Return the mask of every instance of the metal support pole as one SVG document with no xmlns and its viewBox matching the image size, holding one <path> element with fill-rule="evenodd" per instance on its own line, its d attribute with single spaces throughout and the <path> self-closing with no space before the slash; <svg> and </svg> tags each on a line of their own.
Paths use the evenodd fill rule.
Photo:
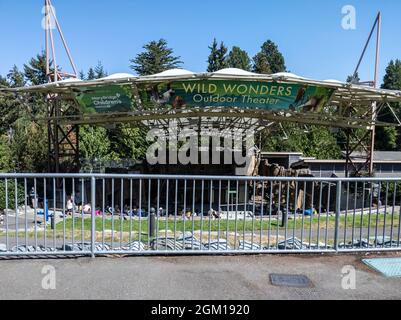
<svg viewBox="0 0 401 320">
<path fill-rule="evenodd" d="M 49 5 L 48 0 L 45 0 L 45 42 L 46 62 L 46 76 L 48 81 L 50 80 L 50 76 L 49 78 L 50 73 L 50 69 L 49 52 L 49 31 L 48 33 L 49 27 Z"/>
<path fill-rule="evenodd" d="M 375 123 L 377 119 L 377 102 L 373 102 L 372 107 L 372 117 L 373 123 L 371 131 L 370 151 L 369 160 L 369 176 L 373 176 L 374 168 L 374 153 L 375 145 L 376 127 Z M 381 12 L 379 12 L 377 18 L 377 28 L 376 51 L 375 68 L 374 73 L 374 87 L 377 88 L 378 86 L 378 78 L 379 60 L 380 50 L 381 28 Z"/>
<path fill-rule="evenodd" d="M 346 129 L 345 131 L 346 135 L 346 158 L 345 173 L 345 177 L 348 178 L 349 178 L 350 156 L 351 156 L 350 147 L 350 129 Z"/>
<path fill-rule="evenodd" d="M 148 235 L 149 233 L 149 238 L 151 238 L 155 236 L 156 220 L 156 213 L 154 208 L 152 208 L 150 209 L 149 220 L 149 228 Z"/>
<path fill-rule="evenodd" d="M 92 258 L 95 258 L 95 243 L 96 239 L 95 235 L 96 229 L 96 223 L 95 219 L 96 215 L 95 216 L 96 206 L 96 178 L 92 176 L 91 181 L 91 254 Z"/>
<path fill-rule="evenodd" d="M 50 215 L 51 229 L 52 230 L 56 229 L 55 228 L 55 209 L 53 213 L 53 214 Z"/>
<path fill-rule="evenodd" d="M 286 208 L 283 208 L 282 219 L 281 226 L 282 228 L 286 227 L 286 222 L 288 221 L 287 216 L 288 218 L 288 212 Z M 286 201 L 288 202 L 288 198 Z"/>
<path fill-rule="evenodd" d="M 335 251 L 338 252 L 339 240 L 339 228 L 340 224 L 341 206 L 341 196 L 342 188 L 341 181 L 338 181 L 337 183 L 336 194 L 336 201 L 335 220 L 335 225 L 334 244 Z"/>
<path fill-rule="evenodd" d="M 375 68 L 374 81 L 374 85 L 376 89 L 378 85 L 378 74 L 379 64 L 380 50 L 381 32 L 381 12 L 379 12 L 377 18 L 377 30 L 376 49 Z"/>
</svg>

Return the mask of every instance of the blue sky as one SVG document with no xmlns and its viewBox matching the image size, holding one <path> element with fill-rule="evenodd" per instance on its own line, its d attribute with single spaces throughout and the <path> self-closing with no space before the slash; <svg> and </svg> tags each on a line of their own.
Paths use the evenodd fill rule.
<svg viewBox="0 0 401 320">
<path fill-rule="evenodd" d="M 167 1 L 151 0 L 52 0 L 78 69 L 86 70 L 101 60 L 108 73 L 129 72 L 129 60 L 141 51 L 143 44 L 154 39 L 164 38 L 184 62 L 183 68 L 193 71 L 206 71 L 209 46 L 214 36 L 230 47 L 236 45 L 247 51 L 251 56 L 255 55 L 264 41 L 270 39 L 277 43 L 285 57 L 287 67 L 290 71 L 303 76 L 319 79 L 345 79 L 347 75 L 352 73 L 377 13 L 381 9 L 383 16 L 380 79 L 384 76 L 385 67 L 391 59 L 401 58 L 401 0 L 282 0 L 278 1 L 262 0 L 201 0 L 197 1 L 173 0 Z M 1 46 L 0 61 L 0 74 L 4 75 L 14 63 L 20 67 L 31 57 L 44 48 L 44 32 L 41 26 L 43 0 L 0 0 L 0 42 Z M 356 9 L 356 30 L 345 30 L 341 27 L 342 15 L 341 10 L 344 5 L 353 5 Z M 373 79 L 374 47 L 372 43 L 360 72 L 363 80 Z M 66 67 L 67 61 L 60 56 L 58 64 Z"/>
</svg>

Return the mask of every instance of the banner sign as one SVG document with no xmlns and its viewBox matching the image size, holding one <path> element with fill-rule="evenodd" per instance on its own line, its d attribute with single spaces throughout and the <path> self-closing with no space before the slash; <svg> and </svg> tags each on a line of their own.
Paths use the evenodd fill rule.
<svg viewBox="0 0 401 320">
<path fill-rule="evenodd" d="M 198 108 L 213 107 L 233 107 L 245 109 L 278 110 L 288 110 L 306 112 L 318 112 L 327 102 L 335 90 L 323 87 L 299 84 L 281 83 L 270 81 L 208 80 L 187 80 L 181 81 L 164 82 L 157 84 L 138 84 L 138 93 L 143 106 L 148 107 L 159 105 L 169 108 L 181 108 L 194 107 Z M 114 85 L 90 89 L 77 95 L 77 99 L 84 110 L 91 110 L 96 112 L 125 111 L 133 110 L 135 104 L 130 86 L 120 86 Z"/>
<path fill-rule="evenodd" d="M 124 86 L 112 85 L 97 87 L 88 87 L 83 89 L 78 93 L 75 94 L 76 99 L 81 107 L 81 111 L 85 113 L 93 113 L 116 112 L 128 112 L 132 110 L 134 106 L 134 103 L 131 86 L 127 85 Z"/>
<path fill-rule="evenodd" d="M 225 80 L 198 80 L 196 81 L 180 81 L 161 84 L 155 88 L 147 91 L 148 95 L 148 101 L 161 104 L 170 104 L 173 108 L 190 107 L 236 107 L 246 109 L 281 110 L 289 110 L 316 111 L 326 103 L 333 93 L 334 90 L 328 88 L 298 84 L 278 83 L 271 81 L 247 81 Z"/>
</svg>

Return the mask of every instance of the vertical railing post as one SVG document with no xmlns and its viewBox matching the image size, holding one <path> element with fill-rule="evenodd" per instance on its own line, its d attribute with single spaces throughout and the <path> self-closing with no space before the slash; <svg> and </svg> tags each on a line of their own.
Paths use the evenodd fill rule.
<svg viewBox="0 0 401 320">
<path fill-rule="evenodd" d="M 156 223 L 156 210 L 152 207 L 150 210 L 149 217 L 148 215 L 149 223 L 148 238 L 152 240 L 151 237 L 152 239 L 155 235 Z"/>
<path fill-rule="evenodd" d="M 91 179 L 91 255 L 93 259 L 95 256 L 95 245 L 96 237 L 95 238 L 96 227 L 95 229 L 96 224 L 95 220 L 96 214 L 96 178 L 92 176 Z"/>
<path fill-rule="evenodd" d="M 338 181 L 337 183 L 336 194 L 336 200 L 335 219 L 335 225 L 334 244 L 335 251 L 338 252 L 339 244 L 339 228 L 340 224 L 341 206 L 341 199 L 342 185 L 341 181 Z"/>
</svg>

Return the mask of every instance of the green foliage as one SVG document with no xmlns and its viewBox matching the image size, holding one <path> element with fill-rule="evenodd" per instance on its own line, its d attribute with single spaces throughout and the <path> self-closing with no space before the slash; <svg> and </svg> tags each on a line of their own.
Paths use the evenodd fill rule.
<svg viewBox="0 0 401 320">
<path fill-rule="evenodd" d="M 148 144 L 145 138 L 146 137 L 146 133 L 144 129 L 131 127 L 127 124 L 121 124 L 112 129 L 106 129 L 102 127 L 82 126 L 80 132 L 80 145 L 81 159 L 87 161 L 101 160 L 144 159 Z"/>
<path fill-rule="evenodd" d="M 15 191 L 15 180 L 13 179 L 7 179 L 7 185 L 4 179 L 0 180 L 0 210 L 10 209 L 15 210 L 16 205 L 15 204 L 15 195 L 17 194 L 17 204 L 18 206 L 24 204 L 25 200 L 25 198 L 24 187 L 19 183 L 17 183 L 17 193 Z M 8 196 L 8 201 L 6 201 L 6 193 Z"/>
<path fill-rule="evenodd" d="M 272 73 L 271 68 L 268 61 L 267 57 L 263 54 L 262 53 L 258 53 L 253 59 L 254 63 L 253 68 L 253 72 L 261 74 L 270 74 Z"/>
<path fill-rule="evenodd" d="M 401 60 L 396 59 L 398 60 L 393 61 L 392 59 L 386 69 L 386 74 L 385 74 L 383 83 L 382 87 L 383 89 L 396 90 L 401 90 Z"/>
<path fill-rule="evenodd" d="M 173 50 L 167 47 L 167 42 L 163 38 L 158 41 L 152 41 L 142 47 L 146 50 L 145 51 L 137 55 L 135 59 L 129 60 L 132 64 L 130 67 L 138 74 L 142 76 L 154 74 L 159 73 L 173 68 L 177 68 L 183 63 L 180 61 L 180 57 L 173 56 Z"/>
<path fill-rule="evenodd" d="M 84 71 L 80 71 L 79 74 L 79 78 L 83 80 L 93 80 L 102 78 L 107 76 L 108 75 L 106 71 L 105 72 L 104 67 L 101 62 L 99 60 L 95 68 L 91 67 L 89 68 L 87 73 L 85 75 Z"/>
<path fill-rule="evenodd" d="M 145 139 L 146 135 L 144 129 L 131 127 L 127 124 L 120 124 L 113 130 L 109 132 L 109 137 L 111 144 L 111 155 L 113 159 L 143 159 L 145 156 L 148 144 Z"/>
<path fill-rule="evenodd" d="M 348 76 L 346 81 L 347 83 L 358 84 L 360 81 L 359 73 L 357 72 L 356 74 L 352 75 L 350 75 Z"/>
<path fill-rule="evenodd" d="M 92 67 L 90 67 L 87 74 L 86 80 L 92 80 L 96 79 L 96 75 L 95 72 Z"/>
<path fill-rule="evenodd" d="M 386 151 L 393 151 L 400 150 L 401 140 L 401 131 L 399 128 L 391 127 L 376 127 L 376 135 L 375 146 L 377 150 Z M 382 88 L 392 90 L 401 90 L 401 60 L 392 60 L 386 69 L 386 73 L 384 77 Z M 379 121 L 388 122 L 394 123 L 393 115 L 389 112 L 379 115 Z M 401 115 L 401 108 L 400 104 L 392 104 L 391 106 L 396 113 L 399 118 Z"/>
<path fill-rule="evenodd" d="M 0 94 L 0 134 L 6 134 L 12 127 L 14 123 L 19 117 L 20 109 L 21 105 L 19 101 L 15 98 L 13 94 L 8 93 Z M 9 86 L 9 84 L 3 77 L 3 86 Z"/>
<path fill-rule="evenodd" d="M 94 127 L 85 125 L 80 127 L 80 156 L 87 160 L 95 160 L 93 159 L 102 160 L 108 160 L 110 156 L 110 152 L 109 151 L 111 143 L 110 143 L 106 129 L 102 127 Z"/>
<path fill-rule="evenodd" d="M 7 76 L 8 81 L 10 86 L 13 87 L 22 87 L 25 85 L 24 74 L 24 73 L 19 70 L 15 64 L 12 69 L 9 72 Z"/>
<path fill-rule="evenodd" d="M 8 139 L 9 138 L 5 135 L 1 135 L 3 136 L 0 136 L 0 172 L 8 172 L 12 171 L 12 161 L 10 145 Z"/>
<path fill-rule="evenodd" d="M 390 127 L 376 127 L 375 146 L 376 150 L 383 151 L 396 151 L 397 149 L 397 142 L 399 133 L 397 132 L 397 128 L 388 126 Z"/>
<path fill-rule="evenodd" d="M 221 42 L 219 46 L 215 37 L 212 44 L 209 48 L 211 52 L 208 58 L 208 66 L 207 71 L 210 72 L 215 72 L 228 67 L 227 58 L 227 53 L 228 49 L 225 46 L 223 42 Z"/>
<path fill-rule="evenodd" d="M 108 75 L 106 71 L 105 71 L 103 66 L 101 62 L 99 60 L 98 63 L 94 70 L 95 75 L 96 79 L 99 79 L 107 76 Z"/>
<path fill-rule="evenodd" d="M 386 184 L 387 183 L 382 183 L 381 188 L 381 195 L 384 200 L 385 200 L 386 195 L 386 191 L 388 192 L 387 199 L 387 200 L 392 202 L 395 195 L 396 203 L 401 196 L 401 182 L 396 182 L 394 183 L 388 183 L 388 188 Z"/>
<path fill-rule="evenodd" d="M 261 46 L 261 50 L 254 58 L 254 72 L 266 74 L 272 73 L 285 72 L 286 70 L 285 61 L 283 56 L 279 50 L 276 44 L 270 40 L 268 40 Z"/>
<path fill-rule="evenodd" d="M 8 83 L 6 78 L 5 78 L 0 75 L 0 88 L 3 87 L 8 87 L 9 85 L 9 83 Z"/>
<path fill-rule="evenodd" d="M 308 157 L 315 157 L 319 159 L 339 159 L 341 156 L 341 150 L 337 143 L 336 139 L 327 127 L 313 126 L 306 131 L 306 129 L 298 125 L 290 124 L 283 124 L 283 127 L 288 137 L 286 139 L 284 132 L 280 131 L 264 134 L 262 138 L 262 148 L 264 151 L 279 152 L 301 152 Z"/>
<path fill-rule="evenodd" d="M 251 71 L 251 61 L 247 52 L 238 47 L 234 46 L 230 52 L 228 56 L 227 61 L 228 67 L 242 69 L 247 71 Z"/>
<path fill-rule="evenodd" d="M 44 125 L 31 120 L 29 116 L 25 114 L 18 119 L 15 124 L 13 137 L 11 141 L 12 142 L 10 147 L 11 151 L 11 155 L 14 162 L 14 167 L 17 172 L 40 172 L 46 170 L 48 159 L 48 152 L 47 129 Z"/>
<path fill-rule="evenodd" d="M 80 78 L 78 79 L 85 80 L 86 80 L 86 77 L 84 72 L 83 71 L 82 69 L 79 73 L 78 77 Z"/>
<path fill-rule="evenodd" d="M 35 57 L 30 60 L 28 64 L 24 64 L 24 74 L 27 81 L 32 85 L 38 85 L 42 84 L 47 83 L 46 68 L 46 53 L 43 51 Z"/>
<path fill-rule="evenodd" d="M 24 102 L 15 98 L 13 94 L 6 93 L 0 95 L 0 150 L 1 154 L 0 163 L 0 171 L 22 171 L 39 172 L 44 171 L 47 166 L 48 153 L 47 142 L 47 129 L 45 123 L 40 123 L 33 120 L 36 117 L 44 117 L 47 112 L 44 96 L 39 94 L 30 95 L 28 100 Z M 46 82 L 46 63 L 44 52 L 29 60 L 29 63 L 24 65 L 24 72 L 19 71 L 17 67 L 13 66 L 7 76 L 7 82 L 3 77 L 2 84 L 11 87 L 17 87 L 25 85 L 26 81 L 29 84 L 41 84 Z"/>
</svg>

